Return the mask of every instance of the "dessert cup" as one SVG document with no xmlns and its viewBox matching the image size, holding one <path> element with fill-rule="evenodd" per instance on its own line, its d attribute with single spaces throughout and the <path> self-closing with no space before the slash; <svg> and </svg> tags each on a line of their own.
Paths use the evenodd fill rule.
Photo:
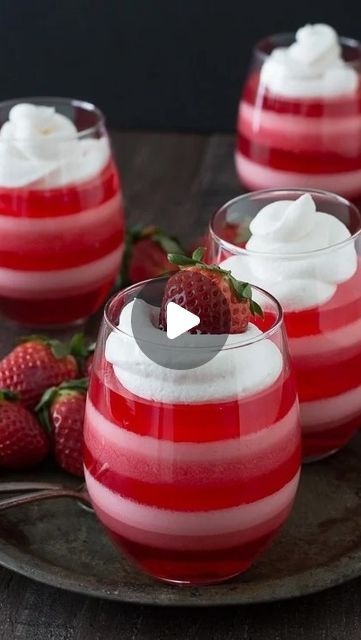
<svg viewBox="0 0 361 640">
<path fill-rule="evenodd" d="M 358 203 L 361 198 L 361 43 L 350 39 L 340 38 L 339 43 L 341 50 L 337 65 L 343 60 L 346 64 L 341 69 L 337 66 L 321 68 L 321 57 L 295 70 L 295 64 L 288 70 L 281 68 L 284 59 L 275 65 L 271 53 L 287 48 L 295 42 L 295 34 L 279 34 L 265 38 L 256 45 L 250 72 L 245 84 L 239 108 L 237 130 L 236 167 L 241 182 L 250 190 L 270 188 L 310 188 L 334 191 Z M 308 55 L 310 45 L 303 39 L 304 55 Z M 329 56 L 326 42 L 322 55 Z M 311 77 L 295 76 L 296 71 Z"/>
<path fill-rule="evenodd" d="M 49 326 L 70 324 L 86 318 L 102 305 L 118 274 L 124 241 L 124 228 L 122 199 L 117 170 L 113 161 L 103 115 L 95 106 L 85 102 L 61 98 L 29 98 L 0 103 L 0 122 L 2 126 L 0 134 L 0 312 L 21 323 L 34 326 Z"/>
<path fill-rule="evenodd" d="M 282 305 L 292 361 L 296 375 L 303 435 L 303 453 L 306 460 L 324 457 L 344 446 L 358 429 L 361 423 L 361 274 L 360 242 L 361 216 L 356 207 L 339 196 L 322 191 L 266 190 L 244 195 L 225 204 L 214 216 L 210 225 L 210 259 L 237 276 L 249 279 L 272 293 Z M 312 221 L 301 208 L 293 211 L 294 218 L 286 223 L 279 218 L 271 230 L 271 219 L 264 214 L 263 223 L 268 224 L 267 235 L 257 236 L 257 241 L 263 250 L 254 250 L 247 248 L 250 236 L 250 224 L 264 207 L 287 201 L 291 204 L 306 193 L 312 198 L 316 207 L 312 215 L 319 216 L 318 212 L 327 212 L 332 229 L 342 227 L 342 240 L 321 249 L 316 248 L 324 233 L 319 225 L 312 228 Z M 312 250 L 292 252 L 292 246 L 302 241 L 301 234 L 306 234 L 308 246 L 313 246 Z M 266 250 L 267 237 L 282 248 Z"/>
<path fill-rule="evenodd" d="M 152 340 L 156 347 L 158 364 L 145 355 L 143 334 L 135 340 L 130 324 L 122 319 L 142 289 L 143 283 L 118 294 L 108 302 L 96 349 L 86 409 L 84 462 L 87 487 L 96 514 L 115 544 L 141 569 L 152 576 L 171 583 L 191 585 L 221 582 L 246 570 L 274 537 L 290 512 L 298 485 L 300 458 L 300 435 L 298 405 L 283 327 L 282 312 L 277 302 L 262 290 L 256 291 L 260 304 L 267 303 L 267 318 L 258 322 L 261 330 L 252 325 L 245 334 L 230 336 L 217 348 L 217 336 L 187 334 L 179 355 L 182 365 L 179 369 L 172 368 L 178 355 L 163 331 L 152 329 Z M 201 349 L 204 364 L 194 367 L 194 358 Z M 164 290 L 166 278 L 149 281 Z M 151 303 L 158 309 L 161 298 L 155 293 Z M 156 322 L 157 314 L 146 317 L 148 322 Z M 159 364 L 161 351 L 163 366 Z"/>
</svg>

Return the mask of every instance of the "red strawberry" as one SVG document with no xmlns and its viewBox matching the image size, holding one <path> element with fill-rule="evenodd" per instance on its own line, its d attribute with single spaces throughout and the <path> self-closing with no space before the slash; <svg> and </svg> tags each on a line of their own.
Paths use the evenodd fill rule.
<svg viewBox="0 0 361 640">
<path fill-rule="evenodd" d="M 122 268 L 119 285 L 122 287 L 155 277 L 161 276 L 168 272 L 177 270 L 176 266 L 170 264 L 167 258 L 168 252 L 174 252 L 181 253 L 182 249 L 176 240 L 168 236 L 162 231 L 154 226 L 144 227 L 137 226 L 127 231 L 126 249 L 123 260 Z"/>
<path fill-rule="evenodd" d="M 45 390 L 51 386 L 60 384 L 62 381 L 74 379 L 78 374 L 78 366 L 76 360 L 65 345 L 57 341 L 35 336 L 29 336 L 3 359 L 0 363 L 0 387 L 18 394 L 20 402 L 27 407 L 32 408 L 40 399 Z"/>
<path fill-rule="evenodd" d="M 46 391 L 36 409 L 43 425 L 50 431 L 55 458 L 60 467 L 71 474 L 82 477 L 83 473 L 82 451 L 83 447 L 83 431 L 87 383 L 87 379 L 82 379 L 60 385 Z"/>
<path fill-rule="evenodd" d="M 169 278 L 165 290 L 160 311 L 159 324 L 161 329 L 166 330 L 166 306 L 172 301 L 200 317 L 200 324 L 191 331 L 195 333 L 211 334 L 240 333 L 246 330 L 251 314 L 264 315 L 258 304 L 252 300 L 252 291 L 249 284 L 236 280 L 229 271 L 224 270 L 215 265 L 206 265 L 202 260 L 204 249 L 199 247 L 193 254 L 192 258 L 180 255 L 169 254 L 169 258 L 172 263 L 180 266 L 180 270 Z"/>
<path fill-rule="evenodd" d="M 13 470 L 22 470 L 33 466 L 41 462 L 47 456 L 49 449 L 49 442 L 47 436 L 34 415 L 16 401 L 16 395 L 3 389 L 0 393 L 0 467 Z"/>
</svg>

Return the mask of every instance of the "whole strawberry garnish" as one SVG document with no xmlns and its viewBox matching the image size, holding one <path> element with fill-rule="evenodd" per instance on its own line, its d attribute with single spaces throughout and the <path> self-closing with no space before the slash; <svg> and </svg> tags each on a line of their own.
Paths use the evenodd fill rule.
<svg viewBox="0 0 361 640">
<path fill-rule="evenodd" d="M 40 336 L 30 336 L 23 339 L 21 343 L 0 361 L 0 387 L 18 394 L 20 402 L 25 406 L 31 408 L 38 402 L 46 389 L 59 384 L 63 381 L 74 379 L 78 374 L 78 365 L 74 356 L 70 354 L 70 347 L 55 340 L 51 340 Z"/>
<path fill-rule="evenodd" d="M 81 379 L 59 385 L 46 391 L 36 409 L 43 426 L 50 432 L 53 450 L 55 458 L 60 467 L 71 474 L 83 477 L 82 451 L 83 447 L 83 431 L 87 384 L 87 379 Z"/>
<path fill-rule="evenodd" d="M 33 466 L 39 463 L 46 458 L 49 450 L 49 443 L 48 438 L 35 416 L 18 402 L 16 395 L 6 390 L 0 390 L 0 468 L 15 470 L 22 470 Z"/>
<path fill-rule="evenodd" d="M 166 307 L 169 302 L 173 302 L 193 313 L 200 318 L 200 323 L 190 332 L 208 334 L 243 333 L 246 329 L 251 315 L 257 314 L 263 316 L 262 310 L 256 302 L 252 300 L 252 290 L 248 283 L 242 282 L 233 277 L 230 271 L 226 271 L 215 265 L 208 265 L 202 262 L 204 248 L 198 248 L 193 254 L 191 258 L 181 255 L 170 254 L 168 258 L 174 264 L 180 267 L 179 271 L 170 277 L 166 285 L 159 316 L 159 327 L 166 331 Z"/>
<path fill-rule="evenodd" d="M 144 280 L 160 276 L 171 271 L 175 271 L 176 267 L 170 264 L 166 255 L 173 252 L 182 253 L 182 249 L 176 239 L 169 236 L 163 231 L 153 226 L 144 227 L 136 226 L 127 231 L 126 246 L 123 259 L 120 279 L 118 285 L 122 288 L 130 284 L 134 284 Z"/>
</svg>

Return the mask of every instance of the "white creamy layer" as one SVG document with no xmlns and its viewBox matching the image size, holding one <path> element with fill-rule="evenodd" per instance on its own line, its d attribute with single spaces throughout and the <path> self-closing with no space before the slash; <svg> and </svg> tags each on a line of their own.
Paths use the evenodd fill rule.
<svg viewBox="0 0 361 640">
<path fill-rule="evenodd" d="M 0 131 L 0 186 L 9 188 L 24 187 L 30 185 L 38 189 L 57 187 L 91 178 L 104 168 L 109 158 L 109 143 L 105 137 L 99 139 L 79 138 L 77 129 L 70 119 L 59 113 L 52 107 L 39 106 L 24 103 L 14 106 L 9 113 L 9 120 L 4 123 Z"/>
<path fill-rule="evenodd" d="M 230 257 L 221 263 L 222 268 L 230 269 L 235 277 L 262 287 L 274 295 L 281 303 L 285 309 L 296 311 L 325 303 L 332 298 L 339 284 L 351 278 L 357 269 L 357 255 L 353 241 L 331 251 L 317 251 L 331 247 L 349 238 L 351 234 L 345 225 L 335 217 L 327 213 L 317 212 L 315 204 L 310 194 L 304 194 L 295 201 L 289 200 L 276 201 L 262 208 L 250 224 L 251 237 L 247 243 L 246 248 L 250 253 Z"/>
<path fill-rule="evenodd" d="M 295 41 L 291 46 L 275 48 L 266 60 L 261 70 L 260 83 L 273 93 L 286 97 L 307 98 L 321 96 L 335 96 L 354 93 L 358 86 L 358 75 L 355 69 L 347 65 L 342 58 L 342 51 L 336 31 L 327 24 L 308 24 L 297 31 Z"/>
<path fill-rule="evenodd" d="M 224 345 L 224 336 L 215 335 L 185 334 L 181 337 L 181 348 L 170 348 L 166 333 L 158 329 L 159 310 L 140 300 L 136 300 L 126 305 L 121 312 L 119 323 L 119 331 L 114 331 L 108 336 L 105 352 L 106 360 L 113 365 L 115 375 L 123 386 L 136 395 L 150 400 L 179 403 L 213 401 L 236 398 L 265 389 L 276 381 L 282 370 L 283 362 L 281 352 L 273 342 L 266 339 L 260 340 L 248 345 L 231 349 L 225 347 L 244 343 L 263 334 L 255 325 L 249 324 L 246 333 L 229 335 L 222 350 L 216 351 L 218 345 Z M 137 322 L 139 334 L 143 340 L 156 344 L 158 362 L 161 358 L 165 367 L 155 363 L 144 354 L 134 339 L 131 318 L 134 304 L 137 304 Z M 181 370 L 166 368 L 178 358 L 179 363 L 185 362 L 189 367 L 196 350 L 202 347 L 216 353 L 210 361 L 200 366 Z"/>
</svg>

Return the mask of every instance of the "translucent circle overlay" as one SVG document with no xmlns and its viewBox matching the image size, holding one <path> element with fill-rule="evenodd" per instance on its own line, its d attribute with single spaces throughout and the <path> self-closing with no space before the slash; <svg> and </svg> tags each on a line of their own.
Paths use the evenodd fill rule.
<svg viewBox="0 0 361 640">
<path fill-rule="evenodd" d="M 231 317 L 230 311 L 226 316 L 226 332 L 221 334 L 197 334 L 185 333 L 173 339 L 168 338 L 166 332 L 162 332 L 159 340 L 149 340 L 144 337 L 144 302 L 159 309 L 161 305 L 167 279 L 161 278 L 156 280 L 146 282 L 138 291 L 134 301 L 131 319 L 132 331 L 135 340 L 139 348 L 152 362 L 166 368 L 176 370 L 188 370 L 204 365 L 213 359 L 224 347 L 228 339 Z M 224 307 L 228 306 L 228 301 L 222 293 L 217 302 Z M 209 286 L 209 279 L 204 276 L 205 286 Z M 180 306 L 187 308 L 185 304 Z"/>
</svg>

